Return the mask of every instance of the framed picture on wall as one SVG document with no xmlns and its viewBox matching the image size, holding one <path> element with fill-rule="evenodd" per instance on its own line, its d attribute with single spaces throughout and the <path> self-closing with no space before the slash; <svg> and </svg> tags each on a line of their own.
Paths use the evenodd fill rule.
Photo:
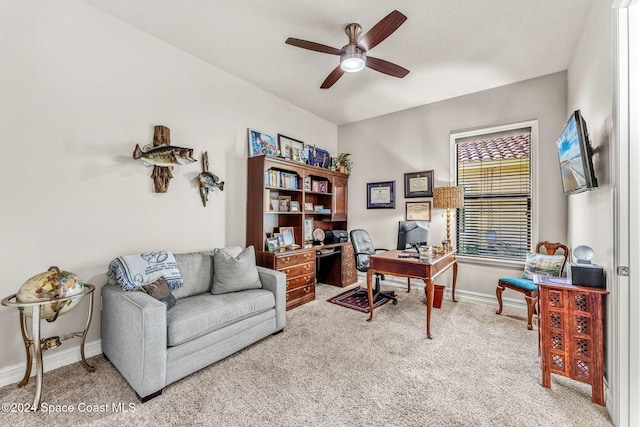
<svg viewBox="0 0 640 427">
<path fill-rule="evenodd" d="M 420 220 L 424 220 L 431 221 L 431 201 L 421 201 L 419 202 L 406 202 L 406 221 Z"/>
<path fill-rule="evenodd" d="M 433 188 L 434 170 L 429 171 L 425 171 L 409 173 L 404 173 L 404 178 L 405 198 L 428 197 L 433 197 Z"/>
<path fill-rule="evenodd" d="M 395 181 L 389 181 L 387 182 L 367 183 L 367 209 L 383 208 L 394 209 L 395 207 Z"/>
</svg>

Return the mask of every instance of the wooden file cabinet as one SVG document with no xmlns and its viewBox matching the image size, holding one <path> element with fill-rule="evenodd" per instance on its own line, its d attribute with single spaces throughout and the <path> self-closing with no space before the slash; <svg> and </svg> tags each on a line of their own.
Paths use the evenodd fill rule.
<svg viewBox="0 0 640 427">
<path fill-rule="evenodd" d="M 608 292 L 603 289 L 539 283 L 540 331 L 542 358 L 542 386 L 551 388 L 551 373 L 561 375 L 592 385 L 592 402 L 604 406 L 603 361 L 603 297 Z"/>
<path fill-rule="evenodd" d="M 285 273 L 287 277 L 287 291 L 286 298 L 288 310 L 311 301 L 315 300 L 315 250 L 312 248 L 277 253 L 259 252 L 256 255 L 258 264 L 262 266 L 274 269 Z"/>
</svg>

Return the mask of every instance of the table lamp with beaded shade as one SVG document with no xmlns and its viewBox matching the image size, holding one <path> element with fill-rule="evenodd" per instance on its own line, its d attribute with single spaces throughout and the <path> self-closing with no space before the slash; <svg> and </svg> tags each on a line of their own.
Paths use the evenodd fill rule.
<svg viewBox="0 0 640 427">
<path fill-rule="evenodd" d="M 433 189 L 433 204 L 435 209 L 447 209 L 446 217 L 447 221 L 446 230 L 446 240 L 449 249 L 452 249 L 450 235 L 450 210 L 462 208 L 464 207 L 464 187 L 460 186 L 448 186 L 444 187 L 438 187 Z"/>
</svg>

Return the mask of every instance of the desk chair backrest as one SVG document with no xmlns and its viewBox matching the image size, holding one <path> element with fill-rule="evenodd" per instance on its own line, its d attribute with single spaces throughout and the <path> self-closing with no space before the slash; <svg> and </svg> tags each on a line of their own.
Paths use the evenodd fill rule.
<svg viewBox="0 0 640 427">
<path fill-rule="evenodd" d="M 355 229 L 350 232 L 350 237 L 356 258 L 356 267 L 358 271 L 365 272 L 369 270 L 369 256 L 375 254 L 375 249 L 370 236 L 367 231 L 360 229 Z"/>
</svg>

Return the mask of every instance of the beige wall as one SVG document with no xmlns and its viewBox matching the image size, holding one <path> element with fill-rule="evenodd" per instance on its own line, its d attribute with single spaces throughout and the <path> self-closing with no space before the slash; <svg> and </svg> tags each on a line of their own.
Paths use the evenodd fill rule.
<svg viewBox="0 0 640 427">
<path fill-rule="evenodd" d="M 384 248 L 396 248 L 397 222 L 405 218 L 404 173 L 434 169 L 436 187 L 445 185 L 451 180 L 449 133 L 538 119 L 539 139 L 537 149 L 538 182 L 537 189 L 538 205 L 539 240 L 566 241 L 566 200 L 563 196 L 555 142 L 567 120 L 566 91 L 566 72 L 562 72 L 419 107 L 388 115 L 339 127 L 339 150 L 352 153 L 354 164 L 349 186 L 349 227 L 368 229 L 376 246 Z M 522 268 L 511 268 L 463 263 L 459 269 L 458 289 L 476 297 L 494 301 L 497 278 L 507 275 L 511 276 L 519 274 Z M 396 181 L 396 209 L 366 209 L 366 182 Z M 430 243 L 436 244 L 444 238 L 446 225 L 443 210 L 432 210 Z M 505 297 L 521 299 L 521 295 L 505 291 Z"/>
<path fill-rule="evenodd" d="M 245 243 L 247 128 L 251 127 L 275 135 L 279 132 L 334 152 L 337 145 L 337 127 L 270 94 L 115 19 L 80 1 L 51 2 L 29 0 L 3 3 L 0 24 L 0 136 L 4 161 L 0 171 L 0 255 L 2 271 L 0 298 L 14 293 L 26 279 L 52 265 L 77 273 L 86 281 L 101 287 L 108 262 L 117 255 L 153 250 L 190 251 Z M 192 147 L 198 160 L 204 150 L 208 151 L 210 170 L 226 182 L 224 191 L 211 194 L 206 209 L 202 205 L 194 179 L 201 170 L 200 163 L 176 167 L 167 194 L 152 193 L 151 170 L 131 158 L 135 143 L 143 145 L 152 141 L 154 124 L 170 127 L 173 145 Z M 0 306 L 0 385 L 24 361 L 17 310 Z M 51 325 L 45 324 L 45 337 L 80 329 L 87 302 Z M 100 339 L 99 291 L 88 341 L 89 347 Z M 50 358 L 64 351 L 77 358 L 77 338 L 46 354 Z M 45 360 L 45 370 L 53 365 Z"/>
</svg>

